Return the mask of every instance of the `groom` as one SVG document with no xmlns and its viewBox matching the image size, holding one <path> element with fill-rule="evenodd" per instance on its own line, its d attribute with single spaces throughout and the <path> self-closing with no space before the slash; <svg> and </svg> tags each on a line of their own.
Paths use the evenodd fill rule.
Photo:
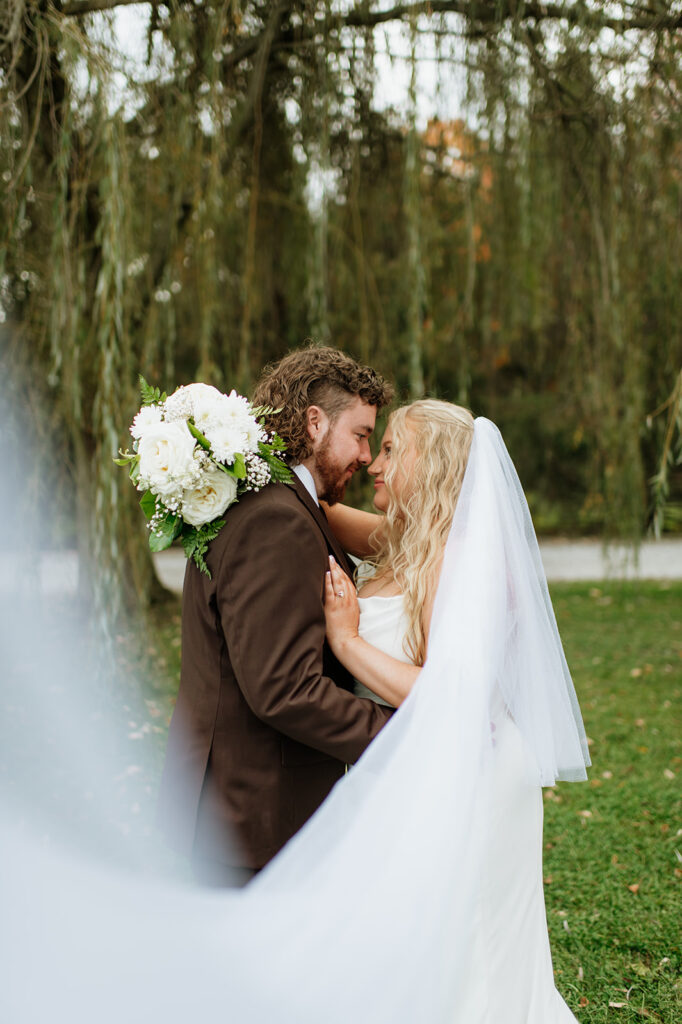
<svg viewBox="0 0 682 1024">
<path fill-rule="evenodd" d="M 188 560 L 183 593 L 182 656 L 180 689 L 170 731 L 159 804 L 160 823 L 177 848 L 191 856 L 195 875 L 208 885 L 242 885 L 273 856 L 307 820 L 344 772 L 346 762 L 354 763 L 388 719 L 391 710 L 353 695 L 353 681 L 326 645 L 323 600 L 325 574 L 330 553 L 349 574 L 353 574 L 318 502 L 339 502 L 353 473 L 371 461 L 369 440 L 378 411 L 392 399 L 392 387 L 375 372 L 335 349 L 310 347 L 292 352 L 262 374 L 253 402 L 279 410 L 269 424 L 283 437 L 294 473 L 292 485 L 274 484 L 247 494 L 226 513 L 225 525 L 211 545 L 206 559 L 211 580 Z"/>
</svg>

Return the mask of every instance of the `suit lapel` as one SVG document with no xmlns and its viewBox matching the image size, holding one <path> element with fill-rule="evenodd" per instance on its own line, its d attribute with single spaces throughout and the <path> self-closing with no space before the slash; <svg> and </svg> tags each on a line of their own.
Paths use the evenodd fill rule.
<svg viewBox="0 0 682 1024">
<path fill-rule="evenodd" d="M 328 545 L 337 561 L 349 577 L 353 578 L 353 568 L 330 527 L 322 509 L 317 505 L 304 485 L 297 476 L 293 474 L 292 486 L 299 499 L 310 513 L 326 538 Z"/>
</svg>

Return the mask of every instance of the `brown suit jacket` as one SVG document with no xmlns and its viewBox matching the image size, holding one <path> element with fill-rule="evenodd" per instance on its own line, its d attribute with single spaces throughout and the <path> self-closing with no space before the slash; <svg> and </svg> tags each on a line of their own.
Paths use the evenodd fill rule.
<svg viewBox="0 0 682 1024">
<path fill-rule="evenodd" d="M 183 592 L 182 656 L 180 689 L 170 731 L 159 804 L 160 823 L 177 848 L 189 854 L 244 867 L 261 868 L 306 821 L 344 772 L 346 762 L 354 763 L 390 716 L 390 709 L 352 694 L 352 679 L 326 646 L 323 594 L 329 552 L 350 573 L 350 567 L 323 515 L 296 476 L 292 485 L 272 484 L 259 492 L 246 494 L 228 511 L 224 528 L 212 543 L 207 558 L 211 580 L 188 561 Z"/>
</svg>

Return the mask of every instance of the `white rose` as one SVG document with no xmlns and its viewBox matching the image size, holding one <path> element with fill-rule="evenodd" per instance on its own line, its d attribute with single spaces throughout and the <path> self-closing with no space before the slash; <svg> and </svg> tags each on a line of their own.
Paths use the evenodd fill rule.
<svg viewBox="0 0 682 1024">
<path fill-rule="evenodd" d="M 194 458 L 195 442 L 186 425 L 180 422 L 162 422 L 145 430 L 139 442 L 138 451 L 140 458 L 139 468 L 141 481 L 153 491 L 161 496 L 168 495 L 196 479 L 197 464 Z"/>
<path fill-rule="evenodd" d="M 182 515 L 185 521 L 196 527 L 200 527 L 222 515 L 237 496 L 237 481 L 226 473 L 217 468 L 212 468 L 203 475 L 201 484 L 195 488 L 184 492 L 182 503 Z"/>
<path fill-rule="evenodd" d="M 164 408 L 166 420 L 172 421 L 180 419 L 186 419 L 195 415 L 195 406 L 198 400 L 215 400 L 223 397 L 221 392 L 212 386 L 201 383 L 194 383 L 179 388 L 166 400 Z"/>
<path fill-rule="evenodd" d="M 143 406 L 134 418 L 130 431 L 131 435 L 136 439 L 140 439 L 143 434 L 149 427 L 153 427 L 161 422 L 161 409 L 159 405 L 154 404 L 147 406 Z"/>
</svg>

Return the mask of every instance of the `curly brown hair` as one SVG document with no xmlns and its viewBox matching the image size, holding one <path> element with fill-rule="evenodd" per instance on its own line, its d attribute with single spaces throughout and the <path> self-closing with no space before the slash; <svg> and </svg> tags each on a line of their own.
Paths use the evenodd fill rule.
<svg viewBox="0 0 682 1024">
<path fill-rule="evenodd" d="M 287 460 L 293 463 L 301 462 L 312 454 L 312 443 L 307 431 L 307 409 L 312 405 L 320 406 L 333 424 L 344 409 L 357 397 L 380 410 L 392 400 L 394 391 L 393 386 L 371 368 L 360 364 L 344 353 L 334 348 L 311 345 L 290 352 L 279 361 L 265 368 L 255 387 L 252 399 L 254 405 L 272 407 L 280 411 L 266 419 L 267 429 L 276 430 L 287 446 Z"/>
</svg>

